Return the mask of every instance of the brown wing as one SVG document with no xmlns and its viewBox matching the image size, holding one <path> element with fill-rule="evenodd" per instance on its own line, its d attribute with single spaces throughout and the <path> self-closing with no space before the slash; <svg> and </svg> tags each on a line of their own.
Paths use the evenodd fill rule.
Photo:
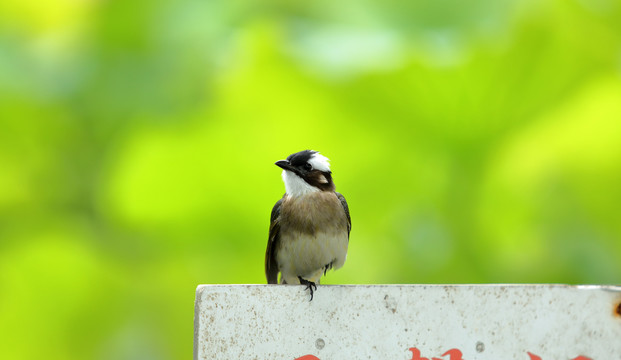
<svg viewBox="0 0 621 360">
<path fill-rule="evenodd" d="M 351 230 L 351 221 L 350 214 L 347 202 L 342 194 L 336 192 L 337 198 L 339 199 L 347 217 L 348 223 L 348 238 Z"/>
<path fill-rule="evenodd" d="M 275 205 L 272 210 L 267 247 L 265 257 L 265 272 L 268 284 L 278 284 L 278 273 L 279 271 L 276 259 L 276 251 L 280 238 L 279 234 L 280 230 L 279 218 L 281 205 L 283 200 L 282 197 Z"/>
</svg>

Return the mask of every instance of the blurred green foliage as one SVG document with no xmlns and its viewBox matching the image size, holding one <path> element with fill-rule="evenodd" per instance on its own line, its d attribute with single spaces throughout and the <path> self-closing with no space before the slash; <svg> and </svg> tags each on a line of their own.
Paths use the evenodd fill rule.
<svg viewBox="0 0 621 360">
<path fill-rule="evenodd" d="M 194 288 L 201 283 L 264 283 L 263 259 L 271 207 L 284 191 L 276 161 L 304 148 L 315 149 L 331 158 L 337 189 L 349 199 L 353 222 L 349 258 L 344 268 L 327 276 L 325 283 L 450 283 L 513 282 L 620 283 L 621 268 L 621 4 L 616 0 L 478 1 L 261 1 L 25 1 L 0 3 L 0 340 L 0 359 L 182 359 L 191 357 Z"/>
</svg>

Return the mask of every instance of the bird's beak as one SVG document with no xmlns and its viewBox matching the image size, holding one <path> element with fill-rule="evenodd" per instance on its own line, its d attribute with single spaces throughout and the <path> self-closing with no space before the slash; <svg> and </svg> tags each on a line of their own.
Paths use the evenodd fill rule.
<svg viewBox="0 0 621 360">
<path fill-rule="evenodd" d="M 279 161 L 278 161 L 274 164 L 285 170 L 291 171 L 292 172 L 296 172 L 297 168 L 296 170 L 292 165 L 290 165 L 289 161 L 285 160 L 281 160 Z"/>
</svg>

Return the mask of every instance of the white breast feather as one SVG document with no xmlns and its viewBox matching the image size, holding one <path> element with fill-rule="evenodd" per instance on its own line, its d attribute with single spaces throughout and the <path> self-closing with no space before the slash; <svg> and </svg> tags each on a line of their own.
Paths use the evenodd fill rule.
<svg viewBox="0 0 621 360">
<path fill-rule="evenodd" d="M 294 284 L 299 283 L 296 276 L 301 276 L 306 279 L 317 283 L 323 274 L 324 266 L 332 263 L 334 270 L 342 267 L 346 258 L 348 243 L 348 237 L 346 232 L 334 232 L 326 233 L 320 232 L 315 235 L 297 234 L 292 234 L 292 236 L 283 236 L 281 242 L 283 245 L 278 254 L 278 261 L 282 275 L 286 282 L 290 284 Z"/>
<path fill-rule="evenodd" d="M 301 178 L 295 174 L 287 170 L 283 170 L 282 174 L 282 178 L 284 182 L 286 191 L 287 194 L 294 197 L 298 197 L 310 193 L 320 191 L 319 189 L 310 185 L 305 181 Z"/>
</svg>

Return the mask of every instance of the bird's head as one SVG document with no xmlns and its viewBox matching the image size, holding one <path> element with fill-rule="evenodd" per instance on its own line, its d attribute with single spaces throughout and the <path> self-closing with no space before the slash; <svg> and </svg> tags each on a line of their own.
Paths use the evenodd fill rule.
<svg viewBox="0 0 621 360">
<path fill-rule="evenodd" d="M 335 189 L 330 170 L 329 159 L 315 151 L 311 150 L 305 150 L 290 155 L 284 160 L 277 161 L 275 164 L 283 169 L 282 176 L 286 189 L 286 193 L 292 196 L 300 196 L 309 193 L 319 191 L 334 191 Z"/>
</svg>

